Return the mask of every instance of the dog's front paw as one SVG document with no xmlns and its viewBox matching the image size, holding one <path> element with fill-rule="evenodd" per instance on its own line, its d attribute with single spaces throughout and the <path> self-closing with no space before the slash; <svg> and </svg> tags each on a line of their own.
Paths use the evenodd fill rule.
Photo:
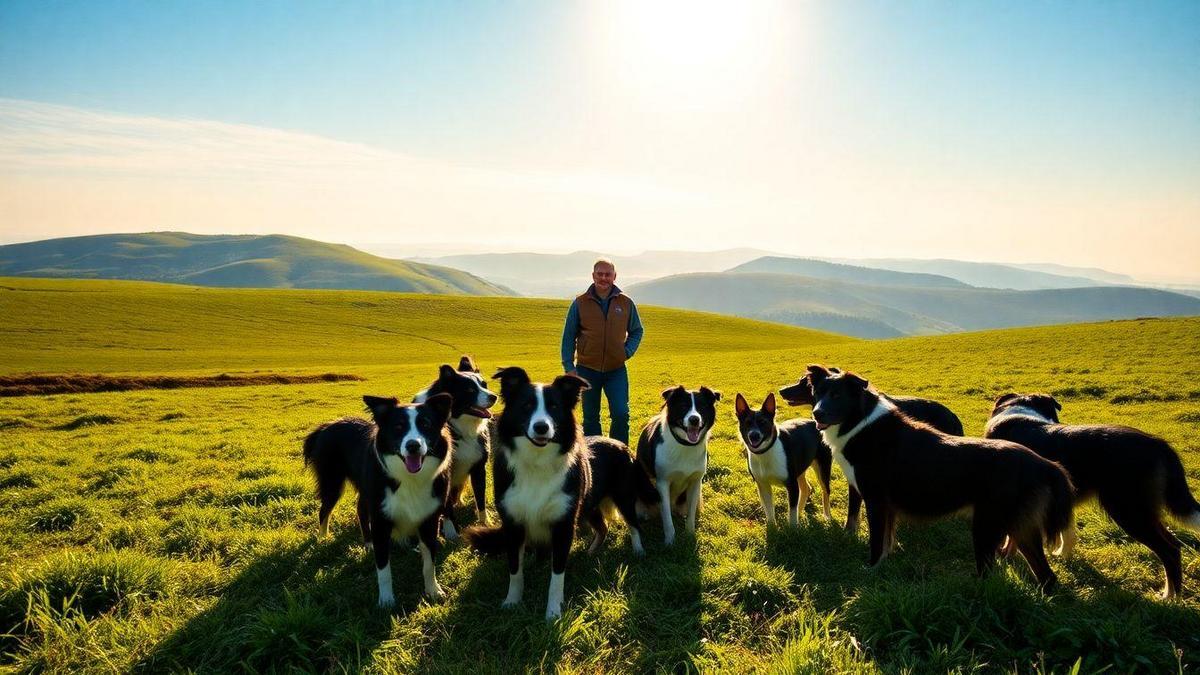
<svg viewBox="0 0 1200 675">
<path fill-rule="evenodd" d="M 675 533 L 672 531 L 664 534 L 664 546 L 668 547 L 672 546 L 675 540 Z"/>
<path fill-rule="evenodd" d="M 561 617 L 562 611 L 561 606 L 551 606 L 546 609 L 545 617 L 546 621 L 552 621 L 556 620 Z"/>
<path fill-rule="evenodd" d="M 518 600 L 505 599 L 500 606 L 503 609 L 512 609 L 516 607 L 520 604 L 520 601 Z"/>
<path fill-rule="evenodd" d="M 395 605 L 395 599 L 393 595 L 389 593 L 390 594 L 380 594 L 378 600 L 378 605 L 380 609 L 391 610 Z"/>
<path fill-rule="evenodd" d="M 435 582 L 431 587 L 426 589 L 426 593 L 431 602 L 442 602 L 447 597 L 440 585 Z"/>
</svg>

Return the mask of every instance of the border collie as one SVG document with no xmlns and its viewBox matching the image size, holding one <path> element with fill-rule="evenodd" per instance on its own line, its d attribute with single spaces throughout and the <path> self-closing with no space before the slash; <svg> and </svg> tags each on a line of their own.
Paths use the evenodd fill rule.
<svg viewBox="0 0 1200 675">
<path fill-rule="evenodd" d="M 493 475 L 495 502 L 501 521 L 500 527 L 472 526 L 463 532 L 470 545 L 486 554 L 506 553 L 510 583 L 502 607 L 512 607 L 521 602 L 524 588 L 524 554 L 527 546 L 550 546 L 552 572 L 545 616 L 548 621 L 561 616 L 565 581 L 565 571 L 578 520 L 581 515 L 594 527 L 595 535 L 589 551 L 596 551 L 608 531 L 603 513 L 610 504 L 619 511 L 629 527 L 632 547 L 640 555 L 643 551 L 635 507 L 638 472 L 625 445 L 603 437 L 584 438 L 574 414 L 581 392 L 589 388 L 586 381 L 574 375 L 561 375 L 550 384 L 534 384 L 522 367 L 502 368 L 492 379 L 499 379 L 504 407 L 497 424 L 497 451 L 493 453 Z M 641 491 L 653 493 L 647 483 Z"/>
<path fill-rule="evenodd" d="M 321 425 L 304 440 L 303 456 L 316 478 L 321 536 L 326 536 L 331 512 L 340 498 L 347 479 L 358 491 L 358 516 L 364 540 L 374 553 L 379 593 L 378 606 L 390 609 L 394 604 L 389 556 L 391 538 L 418 536 L 422 562 L 425 593 L 436 602 L 445 596 L 436 579 L 434 557 L 439 549 L 437 531 L 449 491 L 450 441 L 446 428 L 452 403 L 450 394 L 438 394 L 419 404 L 401 406 L 396 398 L 362 397 L 372 415 L 373 423 L 359 418 L 345 418 Z"/>
<path fill-rule="evenodd" d="M 774 393 L 769 393 L 760 410 L 752 410 L 742 394 L 738 393 L 735 400 L 735 411 L 739 424 L 739 433 L 747 453 L 747 468 L 758 489 L 767 524 L 771 526 L 776 525 L 772 491 L 775 486 L 783 486 L 787 491 L 789 506 L 789 523 L 794 526 L 799 523 L 799 513 L 807 503 L 811 490 L 806 478 L 807 469 L 815 463 L 818 477 L 823 493 L 823 508 L 825 517 L 831 521 L 829 483 L 832 460 L 831 451 L 823 442 L 814 422 L 799 419 L 786 421 L 777 425 L 775 421 L 776 405 Z"/>
<path fill-rule="evenodd" d="M 1166 583 L 1161 595 L 1169 599 L 1182 593 L 1181 542 L 1163 525 L 1164 508 L 1190 529 L 1200 531 L 1200 506 L 1188 488 L 1185 472 L 1179 457 L 1167 442 L 1136 429 L 1112 425 L 1068 425 L 1059 423 L 1060 404 L 1051 395 L 1006 393 L 997 399 L 985 432 L 987 436 L 1021 443 L 1045 458 L 1060 463 L 1072 478 L 1077 502 L 1096 495 L 1107 514 L 1132 538 L 1150 548 L 1165 567 Z"/>
<path fill-rule="evenodd" d="M 869 566 L 877 565 L 893 547 L 897 515 L 924 518 L 945 516 L 968 508 L 972 509 L 972 534 L 977 571 L 981 576 L 994 565 L 997 551 L 1007 534 L 1025 558 L 1042 589 L 1050 590 L 1057 580 L 1045 557 L 1043 543 L 1056 539 L 1073 524 L 1071 482 L 1063 468 L 1014 442 L 947 435 L 900 412 L 895 405 L 869 387 L 867 381 L 850 372 L 834 373 L 819 365 L 808 366 L 814 393 L 813 419 L 847 477 L 863 497 L 867 507 L 870 550 Z"/>
<path fill-rule="evenodd" d="M 894 396 L 881 394 L 909 418 L 927 424 L 944 433 L 955 436 L 962 436 L 964 431 L 960 419 L 945 405 L 933 400 L 907 396 Z M 779 392 L 789 406 L 814 405 L 813 395 L 810 375 L 806 374 L 794 384 L 781 388 Z M 858 529 L 862 502 L 862 498 L 852 484 L 848 486 L 848 509 L 845 529 L 855 533 Z M 841 372 L 836 368 L 830 368 L 830 372 L 835 374 Z"/>
<path fill-rule="evenodd" d="M 672 545 L 676 535 L 671 513 L 673 506 L 682 506 L 686 517 L 686 532 L 695 533 L 701 498 L 702 479 L 706 471 L 708 458 L 707 445 L 709 433 L 715 423 L 716 413 L 715 405 L 721 399 L 721 393 L 704 386 L 690 392 L 682 384 L 662 391 L 664 402 L 661 412 L 650 420 L 640 434 L 637 446 L 637 460 L 657 489 L 662 519 L 665 546 Z"/>
<path fill-rule="evenodd" d="M 420 403 L 433 395 L 444 393 L 451 395 L 453 402 L 448 426 L 453 442 L 450 492 L 442 525 L 442 535 L 452 542 L 458 537 L 454 508 L 459 505 L 468 477 L 471 483 L 477 520 L 486 522 L 486 468 L 490 450 L 489 420 L 492 416 L 489 410 L 497 400 L 496 394 L 490 392 L 471 358 L 465 354 L 460 360 L 457 370 L 447 364 L 440 367 L 438 379 L 414 397 L 414 402 Z"/>
</svg>

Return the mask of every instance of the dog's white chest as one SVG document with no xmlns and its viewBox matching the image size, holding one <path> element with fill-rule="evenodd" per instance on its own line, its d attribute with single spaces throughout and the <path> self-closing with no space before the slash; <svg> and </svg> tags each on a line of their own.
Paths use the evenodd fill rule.
<svg viewBox="0 0 1200 675">
<path fill-rule="evenodd" d="M 479 420 L 479 423 L 475 424 L 469 422 L 461 425 L 452 420 L 455 432 L 459 434 L 460 438 L 454 441 L 453 474 L 453 482 L 456 486 L 462 484 L 466 479 L 472 467 L 483 458 L 483 454 L 479 437 L 486 429 L 486 420 Z"/>
<path fill-rule="evenodd" d="M 749 453 L 749 461 L 752 477 L 756 483 L 766 483 L 772 485 L 782 486 L 786 484 L 788 477 L 787 463 L 782 441 L 777 437 L 772 446 L 761 454 Z"/>
<path fill-rule="evenodd" d="M 398 538 L 410 536 L 415 533 L 419 525 L 423 522 L 439 508 L 439 501 L 433 496 L 431 485 L 414 480 L 402 482 L 395 491 L 385 487 L 381 510 L 394 523 L 393 536 Z"/>
<path fill-rule="evenodd" d="M 692 446 L 681 444 L 668 429 L 655 453 L 655 472 L 658 480 L 665 480 L 670 486 L 671 498 L 675 497 L 695 481 L 701 479 L 706 471 L 707 461 L 707 437 L 703 438 L 699 444 Z"/>
<path fill-rule="evenodd" d="M 552 444 L 540 449 L 521 438 L 517 443 L 526 447 L 519 447 L 514 451 L 504 450 L 514 478 L 501 501 L 500 505 L 511 518 L 526 529 L 527 539 L 533 542 L 545 542 L 549 540 L 551 526 L 562 519 L 571 507 L 571 496 L 563 492 L 565 480 L 572 462 L 578 460 L 574 454 L 560 455 L 556 445 Z"/>
<path fill-rule="evenodd" d="M 846 478 L 848 483 L 857 491 L 858 487 L 853 466 L 841 452 L 834 452 L 833 455 Z"/>
</svg>

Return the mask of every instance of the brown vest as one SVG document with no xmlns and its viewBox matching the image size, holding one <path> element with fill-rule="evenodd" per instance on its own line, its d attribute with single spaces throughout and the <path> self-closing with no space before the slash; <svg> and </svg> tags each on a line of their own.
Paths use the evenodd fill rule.
<svg viewBox="0 0 1200 675">
<path fill-rule="evenodd" d="M 597 298 L 589 290 L 576 298 L 580 327 L 576 342 L 575 362 L 579 365 L 602 372 L 619 369 L 626 361 L 625 348 L 631 303 L 630 299 L 622 293 L 616 293 L 610 297 L 608 313 L 606 317 Z"/>
</svg>

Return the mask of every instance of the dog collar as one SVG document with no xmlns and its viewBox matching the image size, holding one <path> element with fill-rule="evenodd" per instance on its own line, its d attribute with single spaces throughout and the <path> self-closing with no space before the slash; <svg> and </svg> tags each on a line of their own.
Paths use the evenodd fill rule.
<svg viewBox="0 0 1200 675">
<path fill-rule="evenodd" d="M 773 434 L 770 443 L 762 446 L 764 450 L 756 451 L 747 446 L 746 447 L 747 451 L 755 455 L 762 455 L 770 450 L 778 439 L 778 432 L 777 429 Z"/>
</svg>

